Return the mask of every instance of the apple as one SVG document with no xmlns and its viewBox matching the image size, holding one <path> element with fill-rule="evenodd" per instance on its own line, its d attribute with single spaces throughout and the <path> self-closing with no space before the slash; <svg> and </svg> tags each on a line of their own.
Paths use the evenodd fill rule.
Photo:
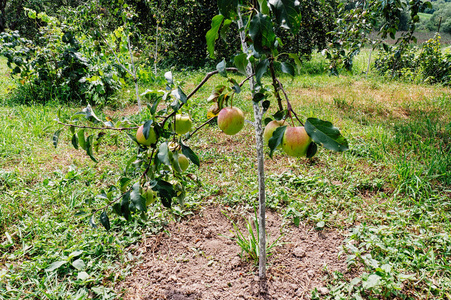
<svg viewBox="0 0 451 300">
<path fill-rule="evenodd" d="M 307 149 L 312 141 L 310 137 L 307 133 L 304 127 L 287 127 L 284 134 L 282 142 L 282 150 L 286 153 L 291 156 L 298 157 L 305 157 L 307 153 Z"/>
<path fill-rule="evenodd" d="M 219 112 L 218 119 L 218 126 L 225 134 L 230 135 L 234 135 L 240 131 L 243 128 L 245 119 L 242 110 L 236 107 L 225 107 Z"/>
<path fill-rule="evenodd" d="M 138 142 L 139 143 L 146 146 L 150 146 L 151 144 L 155 144 L 157 140 L 156 134 L 153 128 L 151 127 L 149 131 L 149 135 L 147 140 L 145 137 L 143 131 L 143 125 L 141 125 L 138 129 L 136 134 L 136 138 Z"/>
<path fill-rule="evenodd" d="M 283 125 L 285 123 L 281 120 L 279 121 L 277 120 L 273 120 L 267 124 L 264 130 L 263 136 L 264 142 L 265 145 L 269 145 L 268 144 L 269 139 L 273 136 L 274 131 L 279 127 Z"/>
<path fill-rule="evenodd" d="M 176 115 L 175 125 L 175 129 L 176 133 L 181 135 L 186 133 L 189 132 L 192 126 L 192 122 L 190 116 L 186 114 L 182 114 L 184 115 Z"/>
<path fill-rule="evenodd" d="M 180 168 L 182 172 L 185 172 L 189 165 L 189 161 L 187 157 L 183 154 L 179 154 L 178 157 L 178 161 Z"/>
<path fill-rule="evenodd" d="M 156 195 L 155 190 L 154 192 L 151 188 L 147 188 L 142 192 L 142 196 L 146 199 L 146 206 L 147 206 L 153 203 L 156 199 Z"/>
</svg>

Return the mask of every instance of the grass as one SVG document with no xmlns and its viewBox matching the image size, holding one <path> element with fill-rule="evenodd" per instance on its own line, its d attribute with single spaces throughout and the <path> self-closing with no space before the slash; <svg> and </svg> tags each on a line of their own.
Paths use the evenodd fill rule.
<svg viewBox="0 0 451 300">
<path fill-rule="evenodd" d="M 451 89 L 387 81 L 373 74 L 364 77 L 369 52 L 365 52 L 356 59 L 357 72 L 336 78 L 321 73 L 281 79 L 295 109 L 303 118 L 312 116 L 332 121 L 349 141 L 351 150 L 344 153 L 334 153 L 321 148 L 313 160 L 293 159 L 276 151 L 273 160 L 266 160 L 267 206 L 281 212 L 288 223 L 308 222 L 318 230 L 334 229 L 346 235 L 343 253 L 356 277 L 349 278 L 339 273 L 327 273 L 328 297 L 338 299 L 361 296 L 365 298 L 442 299 L 451 296 L 451 275 L 451 201 Z M 189 170 L 201 178 L 202 186 L 189 186 L 185 208 L 169 211 L 156 205 L 150 209 L 147 221 L 137 220 L 128 223 L 119 218 L 111 218 L 111 231 L 90 227 L 86 216 L 75 214 L 82 209 L 89 210 L 105 203 L 95 195 L 116 184 L 127 160 L 135 151 L 126 137 L 120 138 L 117 144 L 105 141 L 104 147 L 95 155 L 100 162 L 96 164 L 80 151 L 72 149 L 69 135 L 62 134 L 58 148 L 54 148 L 51 141 L 52 134 L 59 127 L 53 122 L 59 107 L 48 106 L 0 106 L 0 113 L 0 231 L 0 299 L 115 299 L 114 286 L 140 261 L 140 257 L 132 255 L 134 245 L 144 237 L 162 230 L 167 222 L 179 219 L 191 211 L 212 202 L 232 207 L 246 215 L 253 210 L 258 191 L 255 168 L 254 137 L 251 126 L 246 125 L 243 131 L 232 137 L 223 135 L 216 126 L 208 126 L 189 142 L 201 159 L 200 170 L 191 165 Z M 204 121 L 209 105 L 205 102 L 214 86 L 223 82 L 223 78 L 215 77 L 185 107 L 197 125 Z M 203 75 L 198 73 L 175 74 L 175 79 L 182 81 L 184 90 L 188 92 L 203 79 Z M 244 110 L 247 118 L 252 120 L 251 100 L 246 86 L 233 102 Z M 114 117 L 133 114 L 134 108 L 114 110 L 105 108 L 104 113 Z M 1 74 L 0 81 L 13 87 L 15 82 Z M 118 108 L 128 103 L 128 92 L 123 90 L 124 101 L 119 100 Z M 70 115 L 75 109 L 63 108 L 61 113 Z M 131 120 L 138 120 L 145 117 L 133 115 Z M 3 99 L 7 92 L 1 83 Z M 318 68 L 318 63 L 305 68 Z M 276 112 L 272 106 L 268 114 Z"/>
</svg>

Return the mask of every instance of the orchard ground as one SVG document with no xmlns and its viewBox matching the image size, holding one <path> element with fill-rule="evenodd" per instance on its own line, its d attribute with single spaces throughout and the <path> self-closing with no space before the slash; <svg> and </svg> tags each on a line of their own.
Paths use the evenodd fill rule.
<svg viewBox="0 0 451 300">
<path fill-rule="evenodd" d="M 364 298 L 401 298 L 399 292 L 413 299 L 444 299 L 451 294 L 451 223 L 451 88 L 388 81 L 373 74 L 366 76 L 356 73 L 331 78 L 326 74 L 298 76 L 293 80 L 285 76 L 282 81 L 295 109 L 303 118 L 314 117 L 332 121 L 349 141 L 350 151 L 335 154 L 322 148 L 312 160 L 289 158 L 280 151 L 266 161 L 268 222 L 271 242 L 281 234 L 280 245 L 275 247 L 268 265 L 268 297 L 273 299 L 354 297 L 357 292 Z M 256 299 L 256 269 L 251 261 L 239 259 L 240 249 L 230 238 L 232 227 L 224 212 L 241 226 L 252 216 L 257 194 L 256 169 L 253 128 L 248 124 L 236 136 L 226 136 L 215 126 L 207 126 L 188 142 L 202 160 L 199 170 L 191 164 L 187 170 L 200 180 L 189 185 L 185 207 L 168 210 L 158 205 L 150 206 L 147 220 L 136 219 L 128 223 L 120 218 L 112 218 L 112 229 L 90 228 L 86 216 L 76 216 L 78 210 L 101 206 L 104 202 L 95 196 L 115 183 L 131 154 L 128 149 L 132 142 L 124 134 L 116 141 L 104 140 L 104 146 L 95 156 L 100 162 L 96 164 L 82 152 L 72 148 L 69 135 L 62 135 L 57 150 L 52 146 L 51 137 L 57 127 L 54 121 L 59 105 L 26 106 L 2 105 L 0 112 L 0 299 L 118 299 L 225 299 Z M 205 102 L 213 87 L 225 81 L 217 75 L 183 110 L 190 113 L 195 126 L 205 121 L 210 104 Z M 137 114 L 136 105 L 117 105 L 95 113 L 117 118 Z M 184 91 L 188 92 L 202 80 L 204 73 L 181 73 L 173 77 L 184 82 Z M 245 89 L 234 100 L 234 105 L 241 108 L 248 119 L 253 120 L 249 91 Z M 0 94 L 3 100 L 14 84 L 2 66 Z M 356 64 L 361 71 L 366 69 L 366 57 L 360 57 Z M 133 98 L 131 88 L 121 92 L 121 99 Z M 81 109 L 62 107 L 62 113 L 70 114 Z M 313 69 L 325 62 L 315 61 L 308 66 Z"/>
</svg>

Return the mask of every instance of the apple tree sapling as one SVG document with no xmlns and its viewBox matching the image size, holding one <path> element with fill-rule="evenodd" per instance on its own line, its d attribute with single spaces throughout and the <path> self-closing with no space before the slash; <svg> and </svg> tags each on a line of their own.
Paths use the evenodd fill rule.
<svg viewBox="0 0 451 300">
<path fill-rule="evenodd" d="M 190 137 L 207 124 L 219 113 L 218 126 L 227 134 L 236 134 L 244 127 L 244 113 L 232 105 L 234 95 L 240 93 L 242 85 L 249 79 L 251 83 L 252 101 L 257 148 L 259 183 L 259 254 L 259 273 L 262 280 L 266 275 L 264 157 L 262 119 L 275 97 L 279 111 L 273 115 L 275 127 L 267 137 L 271 156 L 278 147 L 286 145 L 288 154 L 312 157 L 316 152 L 317 143 L 337 152 L 347 150 L 347 142 L 332 124 L 315 118 L 308 118 L 303 124 L 291 105 L 287 94 L 275 71 L 276 67 L 294 77 L 294 68 L 282 58 L 277 49 L 277 38 L 274 31 L 275 27 L 285 27 L 295 33 L 300 27 L 298 1 L 287 1 L 285 6 L 279 1 L 259 1 L 259 7 L 245 7 L 238 5 L 238 1 L 218 1 L 220 14 L 212 19 L 212 29 L 206 34 L 210 51 L 213 47 L 222 24 L 240 21 L 241 10 L 247 14 L 250 20 L 245 27 L 242 21 L 239 25 L 243 51 L 233 58 L 236 68 L 227 68 L 225 59 L 218 63 L 216 70 L 206 74 L 205 78 L 187 95 L 175 83 L 171 72 L 166 73 L 167 86 L 166 91 L 147 91 L 140 95 L 152 101 L 146 110 L 140 113 L 134 122 L 127 120 L 102 120 L 96 116 L 90 106 L 70 118 L 58 116 L 57 122 L 70 130 L 74 147 L 83 149 L 95 162 L 94 153 L 104 135 L 116 137 L 118 132 L 126 132 L 129 138 L 136 143 L 125 169 L 135 168 L 135 172 L 124 172 L 117 184 L 117 188 L 102 198 L 107 202 L 90 212 L 90 224 L 95 226 L 96 215 L 100 212 L 100 223 L 107 229 L 111 228 L 108 214 L 114 213 L 128 220 L 135 216 L 145 217 L 147 205 L 159 198 L 164 207 L 171 208 L 175 198 L 182 206 L 186 186 L 193 176 L 184 173 L 187 169 L 187 160 L 198 166 L 200 162 L 199 158 L 187 143 Z M 193 95 L 215 74 L 219 74 L 225 78 L 226 84 L 215 87 L 206 104 L 215 107 L 212 111 L 213 117 L 191 131 L 192 121 L 188 115 L 181 115 L 180 111 Z M 284 125 L 290 121 L 293 128 L 299 128 L 294 125 L 295 120 L 305 128 L 300 138 Z M 240 83 L 228 76 L 229 72 L 241 72 L 247 77 Z M 271 74 L 273 91 L 264 85 L 263 76 L 267 73 Z M 56 147 L 61 128 L 53 136 Z M 286 109 L 283 106 L 280 90 L 284 94 L 286 101 Z M 100 130 L 102 134 L 95 134 L 95 130 Z M 288 56 L 296 58 L 296 53 Z"/>
</svg>

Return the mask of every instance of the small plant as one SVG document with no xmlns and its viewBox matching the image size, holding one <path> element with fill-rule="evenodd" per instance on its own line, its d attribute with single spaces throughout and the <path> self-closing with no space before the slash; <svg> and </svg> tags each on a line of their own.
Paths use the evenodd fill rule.
<svg viewBox="0 0 451 300">
<path fill-rule="evenodd" d="M 260 228 L 256 209 L 254 209 L 255 215 L 246 221 L 246 227 L 248 234 L 246 235 L 241 231 L 236 223 L 228 216 L 224 212 L 224 214 L 231 222 L 233 226 L 233 232 L 231 229 L 230 231 L 235 237 L 226 237 L 237 242 L 241 249 L 241 253 L 240 256 L 242 259 L 247 258 L 242 254 L 245 254 L 257 265 L 259 261 L 259 242 L 258 240 Z M 280 245 L 279 239 L 283 236 L 281 234 L 274 242 L 266 247 L 266 253 L 267 257 L 272 256 L 272 249 L 276 246 Z"/>
</svg>

